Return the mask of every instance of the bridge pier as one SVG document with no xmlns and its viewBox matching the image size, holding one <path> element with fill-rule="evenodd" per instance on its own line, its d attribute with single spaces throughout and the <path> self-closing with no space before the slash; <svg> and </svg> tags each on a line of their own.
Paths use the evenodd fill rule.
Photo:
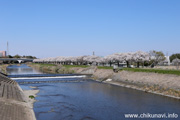
<svg viewBox="0 0 180 120">
<path fill-rule="evenodd" d="M 23 60 L 18 60 L 19 64 L 23 62 Z"/>
</svg>

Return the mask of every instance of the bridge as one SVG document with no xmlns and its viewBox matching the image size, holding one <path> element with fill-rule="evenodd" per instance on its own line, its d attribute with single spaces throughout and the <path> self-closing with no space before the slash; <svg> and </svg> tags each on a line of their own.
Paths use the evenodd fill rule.
<svg viewBox="0 0 180 120">
<path fill-rule="evenodd" d="M 34 59 L 20 58 L 0 58 L 0 61 L 6 62 L 9 61 L 7 62 L 14 61 L 18 61 L 19 63 L 26 62 L 33 62 Z"/>
</svg>

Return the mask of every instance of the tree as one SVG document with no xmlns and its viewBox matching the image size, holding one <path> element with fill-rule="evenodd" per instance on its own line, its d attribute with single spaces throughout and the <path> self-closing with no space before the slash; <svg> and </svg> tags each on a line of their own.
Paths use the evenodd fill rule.
<svg viewBox="0 0 180 120">
<path fill-rule="evenodd" d="M 137 64 L 138 69 L 140 64 L 141 63 L 142 63 L 144 67 L 144 62 L 148 62 L 147 61 L 149 62 L 150 58 L 150 54 L 146 52 L 140 51 L 135 52 L 133 55 L 132 53 L 133 58 L 133 62 L 134 60 Z"/>
<path fill-rule="evenodd" d="M 127 66 L 128 68 L 129 66 L 129 64 L 132 60 L 133 62 L 133 54 L 135 53 L 131 52 L 127 52 L 129 53 L 121 53 L 122 59 L 126 62 Z"/>
<path fill-rule="evenodd" d="M 23 55 L 22 58 L 35 59 L 37 58 L 35 56 L 27 55 L 29 56 Z"/>
<path fill-rule="evenodd" d="M 140 51 L 136 51 L 138 52 L 119 53 L 116 53 L 103 57 L 92 55 L 93 56 L 88 56 L 70 57 L 65 57 L 61 56 L 59 57 L 51 58 L 35 59 L 34 62 L 45 63 L 50 63 L 67 64 L 80 65 L 84 64 L 86 65 L 88 64 L 93 65 L 98 65 L 102 64 L 103 66 L 108 63 L 111 67 L 112 64 L 117 64 L 119 67 L 120 63 L 127 63 L 127 67 L 129 67 L 129 64 L 133 63 L 131 62 L 136 62 L 138 67 L 139 67 L 139 63 L 140 64 L 144 65 L 145 62 L 149 62 L 150 58 L 150 54 L 146 52 Z"/>
<path fill-rule="evenodd" d="M 150 55 L 152 60 L 153 60 L 155 65 L 159 63 L 160 62 L 165 60 L 165 56 L 163 52 L 159 51 L 152 50 L 154 51 L 150 51 Z"/>
<path fill-rule="evenodd" d="M 179 69 L 180 63 L 180 59 L 176 58 L 174 60 L 173 58 L 172 64 L 176 66 L 176 69 Z"/>
<path fill-rule="evenodd" d="M 180 59 L 180 53 L 175 53 L 177 54 L 173 54 L 170 56 L 170 60 L 172 63 L 173 60 L 177 58 Z"/>
<path fill-rule="evenodd" d="M 10 55 L 6 56 L 9 58 L 14 58 Z"/>
<path fill-rule="evenodd" d="M 84 57 L 84 61 L 86 61 L 90 64 L 94 64 L 93 63 L 97 65 L 100 61 L 101 63 L 101 58 L 99 56 L 91 55 L 93 56 L 88 56 Z"/>
<path fill-rule="evenodd" d="M 15 58 L 21 58 L 21 56 L 17 54 L 18 55 L 12 56 Z"/>
</svg>

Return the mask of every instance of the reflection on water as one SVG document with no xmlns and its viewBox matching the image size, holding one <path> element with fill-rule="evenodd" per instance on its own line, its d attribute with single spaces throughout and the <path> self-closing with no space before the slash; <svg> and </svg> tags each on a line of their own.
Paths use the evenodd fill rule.
<svg viewBox="0 0 180 120">
<path fill-rule="evenodd" d="M 25 64 L 20 65 L 22 66 L 16 65 L 11 65 L 7 67 L 7 73 L 11 75 L 18 74 L 38 74 L 42 73 L 38 71 L 34 69 L 33 69 Z"/>
<path fill-rule="evenodd" d="M 180 104 L 179 100 L 174 99 L 152 94 L 147 93 L 140 91 L 125 88 L 112 85 L 105 84 L 81 78 L 71 78 L 70 80 L 66 79 L 59 78 L 54 81 L 70 81 L 66 82 L 48 83 L 48 82 L 33 84 L 29 83 L 20 85 L 22 88 L 29 89 L 28 86 L 35 86 L 34 90 L 35 89 L 39 89 L 41 93 L 38 93 L 38 97 L 36 97 L 37 101 L 34 105 L 34 109 L 37 119 L 38 120 L 121 120 L 125 119 L 123 114 L 130 113 L 155 113 L 153 114 L 175 113 L 180 115 Z M 16 80 L 21 84 L 22 80 Z M 33 81 L 39 81 L 37 79 Z M 48 81 L 45 78 L 44 81 Z M 155 120 L 157 119 L 152 119 Z"/>
</svg>

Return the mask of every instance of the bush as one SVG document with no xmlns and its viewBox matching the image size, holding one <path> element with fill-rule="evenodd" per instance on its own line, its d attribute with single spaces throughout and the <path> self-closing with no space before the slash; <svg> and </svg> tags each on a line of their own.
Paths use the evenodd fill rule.
<svg viewBox="0 0 180 120">
<path fill-rule="evenodd" d="M 29 98 L 34 99 L 36 98 L 32 95 L 30 95 Z"/>
</svg>

